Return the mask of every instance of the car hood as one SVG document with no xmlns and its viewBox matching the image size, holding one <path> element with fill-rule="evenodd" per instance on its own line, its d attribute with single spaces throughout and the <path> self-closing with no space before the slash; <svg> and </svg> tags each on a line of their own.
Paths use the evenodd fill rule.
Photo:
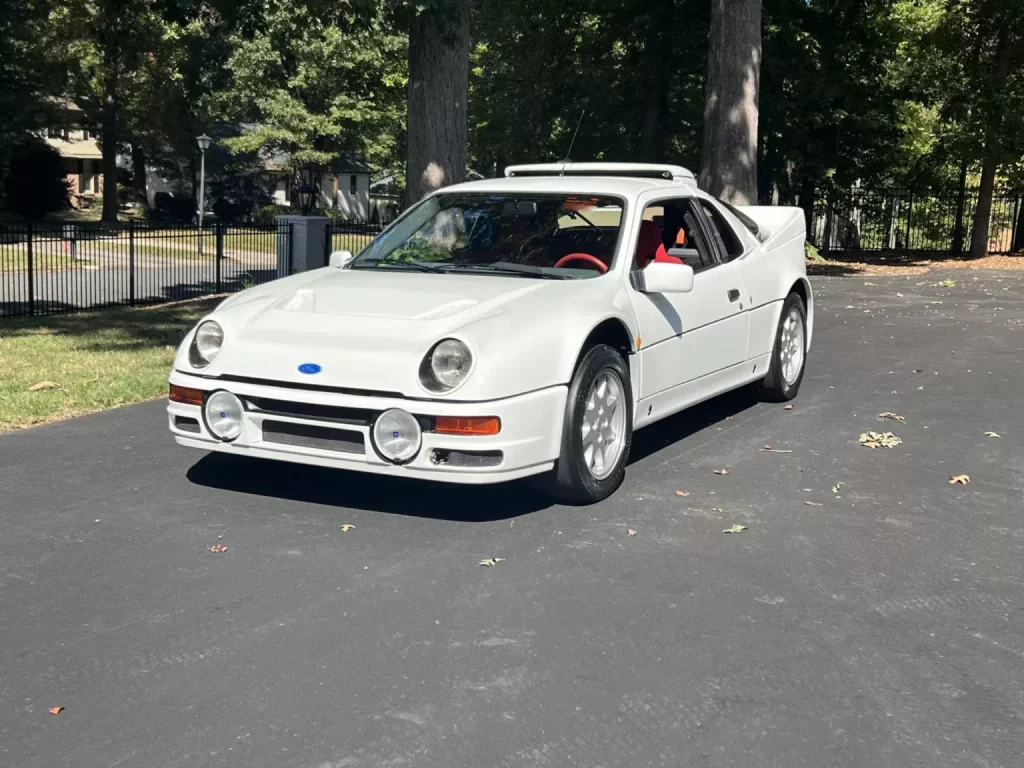
<svg viewBox="0 0 1024 768">
<path fill-rule="evenodd" d="M 549 334 L 550 325 L 541 321 L 545 314 L 559 314 L 568 300 L 600 280 L 549 281 L 527 278 L 390 271 L 384 273 L 329 268 L 271 283 L 230 298 L 212 315 L 225 329 L 225 343 L 219 356 L 202 374 L 401 394 L 407 397 L 431 397 L 419 384 L 419 364 L 434 344 L 448 336 L 467 342 L 477 363 L 467 383 L 452 393 L 459 399 L 486 399 L 516 393 L 516 382 L 485 382 L 488 359 L 510 354 L 514 345 L 525 343 L 536 333 Z M 176 368 L 189 372 L 187 346 L 191 341 L 191 333 L 179 353 Z M 301 373 L 298 367 L 311 363 L 320 369 L 316 374 Z"/>
</svg>

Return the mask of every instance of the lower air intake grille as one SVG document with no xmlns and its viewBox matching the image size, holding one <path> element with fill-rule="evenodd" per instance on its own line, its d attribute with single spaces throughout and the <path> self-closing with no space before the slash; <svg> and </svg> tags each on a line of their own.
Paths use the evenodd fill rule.
<svg viewBox="0 0 1024 768">
<path fill-rule="evenodd" d="M 267 442 L 335 452 L 361 454 L 365 452 L 364 437 L 359 432 L 321 427 L 313 425 L 271 421 L 263 421 L 263 440 Z"/>
<path fill-rule="evenodd" d="M 199 434 L 201 431 L 199 423 L 196 419 L 182 416 L 174 416 L 174 425 L 178 430 L 186 432 Z"/>
<path fill-rule="evenodd" d="M 491 467 L 500 465 L 503 460 L 503 453 L 499 451 L 464 451 L 435 449 L 432 453 L 431 459 L 434 464 L 446 466 L 473 468 Z"/>
</svg>

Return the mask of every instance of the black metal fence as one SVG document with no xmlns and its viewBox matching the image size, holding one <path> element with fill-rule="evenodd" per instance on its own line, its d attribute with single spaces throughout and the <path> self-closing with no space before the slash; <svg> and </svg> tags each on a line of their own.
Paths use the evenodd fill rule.
<svg viewBox="0 0 1024 768">
<path fill-rule="evenodd" d="M 952 253 L 966 252 L 971 242 L 974 216 L 978 201 L 977 189 L 968 189 L 962 194 L 957 190 L 868 189 L 859 187 L 832 194 L 826 199 L 816 201 L 808 238 L 811 243 L 822 250 L 910 251 Z M 1003 191 L 994 194 L 991 208 L 988 253 L 1007 254 L 1024 249 L 1024 191 Z"/>
<path fill-rule="evenodd" d="M 347 250 L 356 255 L 382 231 L 382 225 L 378 223 L 362 221 L 335 221 L 328 224 L 326 230 L 325 245 L 325 260 L 332 251 Z"/>
<path fill-rule="evenodd" d="M 0 224 L 0 318 L 73 311 L 109 305 L 133 305 L 185 299 L 213 293 L 232 292 L 286 275 L 291 271 L 291 224 L 284 223 L 268 226 L 211 224 L 203 227 L 156 225 L 138 222 L 116 225 L 96 223 L 44 223 Z"/>
</svg>

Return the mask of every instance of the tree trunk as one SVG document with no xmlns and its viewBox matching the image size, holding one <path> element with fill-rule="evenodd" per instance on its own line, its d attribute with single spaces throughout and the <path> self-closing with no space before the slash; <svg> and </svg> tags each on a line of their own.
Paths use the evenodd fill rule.
<svg viewBox="0 0 1024 768">
<path fill-rule="evenodd" d="M 957 256 L 962 255 L 963 251 L 964 235 L 963 224 L 968 166 L 967 160 L 965 158 L 961 163 L 958 186 L 953 237 L 951 247 L 952 255 Z"/>
<path fill-rule="evenodd" d="M 755 204 L 757 200 L 757 165 L 758 99 L 761 59 L 761 0 L 712 0 L 708 72 L 705 90 L 704 127 L 700 185 L 711 194 L 738 205 Z"/>
<path fill-rule="evenodd" d="M 144 148 L 140 142 L 133 142 L 131 147 L 132 151 L 133 179 L 133 186 L 136 200 L 146 211 L 150 210 L 147 187 L 147 175 Z"/>
<path fill-rule="evenodd" d="M 664 125 L 668 108 L 668 95 L 673 67 L 671 59 L 671 41 L 668 37 L 672 28 L 674 8 L 673 0 L 652 0 L 647 7 L 647 30 L 641 62 L 641 68 L 645 85 L 642 96 L 642 111 L 639 154 L 642 161 L 657 163 L 665 161 L 666 132 Z"/>
<path fill-rule="evenodd" d="M 998 99 L 993 99 L 986 115 L 986 129 L 985 148 L 981 179 L 979 184 L 978 199 L 973 221 L 970 256 L 975 257 L 982 257 L 987 254 L 990 229 L 990 222 L 995 178 L 1001 153 L 999 124 L 1003 117 L 1001 113 Z M 1005 86 L 1010 73 L 1010 49 L 1009 34 L 1006 27 L 1002 26 L 999 31 L 992 82 L 993 94 L 1000 94 Z"/>
<path fill-rule="evenodd" d="M 102 159 L 103 187 L 101 220 L 105 222 L 116 223 L 118 212 L 117 177 L 116 155 L 117 151 L 117 81 L 116 68 L 110 65 L 105 73 L 103 100 L 101 116 L 102 128 Z"/>
<path fill-rule="evenodd" d="M 448 0 L 446 7 L 423 10 L 411 21 L 409 44 L 407 190 L 407 201 L 411 205 L 436 189 L 463 181 L 466 173 L 468 76 L 470 44 L 470 0 Z"/>
</svg>

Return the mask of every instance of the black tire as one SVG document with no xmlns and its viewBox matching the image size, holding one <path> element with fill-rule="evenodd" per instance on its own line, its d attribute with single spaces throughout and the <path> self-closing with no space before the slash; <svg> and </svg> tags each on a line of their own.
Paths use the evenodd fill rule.
<svg viewBox="0 0 1024 768">
<path fill-rule="evenodd" d="M 764 380 L 760 393 L 762 399 L 775 402 L 783 402 L 791 400 L 796 396 L 800 388 L 806 367 L 807 322 L 805 305 L 798 293 L 791 293 L 784 302 L 777 329 L 768 373 Z M 782 372 L 783 359 L 782 338 L 784 326 L 787 318 L 794 309 L 797 311 L 803 331 L 803 356 L 799 374 L 792 383 L 787 382 Z"/>
<path fill-rule="evenodd" d="M 632 440 L 632 394 L 628 366 L 622 356 L 608 345 L 599 344 L 588 350 L 575 371 L 567 397 L 560 456 L 553 471 L 535 481 L 536 488 L 560 500 L 581 504 L 595 503 L 609 497 L 622 483 Z M 613 470 L 605 477 L 599 480 L 592 475 L 586 463 L 581 432 L 587 399 L 592 383 L 602 374 L 607 372 L 618 377 L 622 389 L 624 402 L 620 405 L 625 411 L 625 443 Z"/>
</svg>

